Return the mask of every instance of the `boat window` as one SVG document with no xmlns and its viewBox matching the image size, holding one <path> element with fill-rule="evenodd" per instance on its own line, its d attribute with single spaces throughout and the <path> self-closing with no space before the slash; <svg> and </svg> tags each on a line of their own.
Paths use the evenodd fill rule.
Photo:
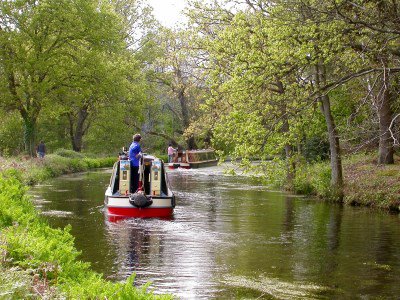
<svg viewBox="0 0 400 300">
<path fill-rule="evenodd" d="M 119 176 L 120 166 L 119 161 L 115 163 L 113 169 L 113 174 L 112 179 L 113 181 L 111 185 L 112 189 L 112 194 L 115 194 L 119 189 Z"/>
<path fill-rule="evenodd" d="M 205 153 L 201 153 L 201 159 L 199 160 L 204 161 L 208 160 L 208 152 L 203 152 Z"/>
<path fill-rule="evenodd" d="M 148 195 L 150 194 L 150 177 L 151 163 L 146 163 L 144 167 L 144 174 L 143 183 L 145 194 Z"/>
<path fill-rule="evenodd" d="M 165 173 L 164 164 L 162 164 L 161 171 L 161 190 L 162 194 L 167 195 L 168 195 L 168 189 L 166 181 L 166 177 Z"/>
<path fill-rule="evenodd" d="M 188 152 L 188 158 L 189 162 L 193 162 L 196 161 L 196 154 L 191 152 Z"/>
</svg>

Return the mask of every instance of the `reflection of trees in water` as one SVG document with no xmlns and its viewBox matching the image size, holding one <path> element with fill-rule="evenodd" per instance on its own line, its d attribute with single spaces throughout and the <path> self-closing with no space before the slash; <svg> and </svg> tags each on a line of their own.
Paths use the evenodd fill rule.
<svg viewBox="0 0 400 300">
<path fill-rule="evenodd" d="M 209 207 L 208 214 L 208 220 L 210 224 L 215 224 L 218 216 L 217 215 L 217 209 L 219 205 L 219 201 L 217 185 L 216 179 L 213 175 L 208 182 L 209 189 L 207 192 L 208 196 L 207 203 Z"/>
<path fill-rule="evenodd" d="M 116 249 L 117 260 L 116 276 L 120 279 L 124 279 L 135 272 L 137 275 L 137 279 L 140 279 L 141 275 L 147 275 L 142 270 L 147 270 L 150 265 L 156 264 L 162 260 L 161 256 L 163 252 L 162 241 L 164 236 L 155 229 L 149 228 L 149 224 L 151 226 L 151 220 L 123 220 L 115 223 L 109 222 L 108 225 L 108 233 L 113 242 L 113 244 Z"/>
<path fill-rule="evenodd" d="M 149 233 L 145 229 L 132 228 L 129 237 L 129 245 L 127 251 L 127 267 L 132 270 L 135 270 L 140 264 L 140 260 L 142 253 L 145 254 L 148 252 L 149 246 Z"/>
<path fill-rule="evenodd" d="M 289 197 L 286 197 L 285 200 L 284 223 L 283 221 L 284 227 L 283 225 L 283 230 L 288 233 L 292 233 L 294 229 L 295 221 L 295 215 L 296 215 L 295 211 L 295 207 L 294 203 L 293 198 Z"/>
<path fill-rule="evenodd" d="M 389 299 L 394 295 L 398 294 L 398 276 L 394 275 L 392 271 L 394 261 L 398 261 L 400 256 L 400 251 L 399 249 L 400 243 L 394 239 L 398 230 L 391 226 L 385 222 L 386 218 L 380 218 L 378 214 L 374 219 L 373 227 L 377 229 L 371 238 L 369 243 L 371 248 L 371 257 L 369 261 L 363 264 L 372 275 L 371 278 L 372 283 L 364 289 L 366 293 L 374 293 L 378 292 L 382 295 L 382 299 L 385 298 Z"/>
<path fill-rule="evenodd" d="M 329 250 L 332 254 L 336 254 L 340 244 L 341 227 L 342 223 L 343 210 L 342 206 L 336 205 L 332 205 L 330 211 L 328 226 L 327 240 L 328 240 L 327 244 L 328 252 Z"/>
</svg>

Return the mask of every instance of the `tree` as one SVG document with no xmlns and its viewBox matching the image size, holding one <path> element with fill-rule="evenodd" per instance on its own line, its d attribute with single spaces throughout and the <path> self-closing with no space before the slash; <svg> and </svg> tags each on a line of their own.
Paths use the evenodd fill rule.
<svg viewBox="0 0 400 300">
<path fill-rule="evenodd" d="M 196 59 L 190 51 L 189 38 L 184 32 L 174 32 L 164 28 L 159 35 L 159 45 L 163 52 L 159 59 L 155 63 L 155 77 L 157 82 L 167 88 L 170 98 L 173 102 L 177 101 L 178 105 L 172 104 L 167 105 L 171 111 L 178 119 L 180 123 L 180 130 L 182 133 L 189 128 L 190 124 L 194 120 L 199 102 L 202 97 L 202 89 L 203 83 L 196 73 Z M 186 136 L 186 144 L 189 149 L 193 149 L 197 148 L 197 144 L 196 139 L 192 132 Z"/>
<path fill-rule="evenodd" d="M 221 137 L 231 138 L 231 143 L 236 143 L 236 156 L 268 157 L 284 148 L 289 162 L 294 144 L 299 144 L 304 134 L 301 130 L 305 128 L 302 124 L 310 121 L 308 112 L 315 102 L 319 100 L 327 125 L 327 131 L 331 147 L 332 187 L 341 195 L 343 182 L 339 140 L 331 110 L 329 96 L 325 93 L 321 93 L 326 84 L 327 69 L 332 71 L 329 65 L 338 54 L 340 47 L 334 51 L 332 46 L 337 40 L 327 40 L 329 34 L 337 34 L 342 27 L 334 23 L 332 27 L 325 30 L 320 19 L 309 13 L 310 9 L 300 2 L 291 4 L 290 9 L 285 1 L 276 1 L 273 5 L 266 1 L 251 1 L 247 2 L 249 9 L 234 8 L 229 12 L 217 4 L 213 10 L 226 17 L 227 22 L 221 22 L 217 19 L 210 22 L 209 8 L 196 4 L 197 15 L 192 13 L 207 40 L 204 44 L 211 57 L 212 67 L 214 92 L 221 97 L 221 101 L 228 101 L 230 107 L 221 118 Z M 231 112 L 231 122 L 227 121 L 226 112 Z M 242 113 L 251 118 L 237 118 Z M 244 139 L 234 133 L 242 131 Z M 232 122 L 232 131 L 226 128 Z M 288 163 L 289 171 L 294 169 Z M 288 179 L 293 178 L 288 171 Z"/>
<path fill-rule="evenodd" d="M 59 93 L 77 82 L 81 74 L 75 68 L 81 57 L 83 48 L 89 50 L 94 49 L 118 47 L 119 41 L 115 40 L 115 31 L 118 31 L 118 20 L 105 2 L 80 0 L 68 1 L 43 0 L 39 1 L 3 1 L 0 5 L 0 17 L 2 21 L 0 25 L 0 62 L 3 75 L 1 83 L 3 88 L 6 92 L 1 99 L 2 107 L 18 110 L 24 122 L 25 142 L 25 150 L 33 157 L 36 141 L 37 121 L 44 105 L 55 105 L 57 100 L 64 100 L 57 97 Z"/>
<path fill-rule="evenodd" d="M 352 47 L 368 60 L 371 69 L 375 69 L 375 72 L 379 72 L 377 78 L 377 84 L 369 84 L 368 93 L 374 93 L 373 102 L 373 106 L 376 110 L 379 125 L 377 137 L 379 141 L 378 158 L 378 163 L 383 164 L 391 164 L 395 161 L 393 157 L 394 151 L 393 147 L 395 138 L 391 130 L 391 126 L 394 120 L 392 109 L 395 102 L 398 97 L 398 86 L 396 86 L 398 67 L 398 60 L 400 56 L 399 48 L 400 28 L 397 20 L 400 18 L 397 1 L 349 1 L 345 0 L 338 3 L 335 1 L 329 1 L 330 6 L 335 18 L 345 22 L 350 30 L 359 32 L 359 38 L 352 41 L 348 45 Z"/>
</svg>

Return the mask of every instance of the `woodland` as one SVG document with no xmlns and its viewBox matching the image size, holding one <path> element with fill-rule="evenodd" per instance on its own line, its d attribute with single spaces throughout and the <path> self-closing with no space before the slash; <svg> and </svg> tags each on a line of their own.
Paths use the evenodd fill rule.
<svg viewBox="0 0 400 300">
<path fill-rule="evenodd" d="M 149 6 L 142 0 L 1 0 L 0 7 L 0 155 L 4 157 L 23 155 L 35 156 L 36 144 L 43 139 L 50 152 L 61 148 L 100 154 L 111 154 L 130 142 L 133 133 L 142 132 L 144 146 L 154 152 L 164 153 L 168 143 L 187 149 L 211 147 L 217 150 L 221 160 L 228 157 L 245 168 L 252 168 L 251 160 L 257 160 L 262 173 L 275 160 L 284 172 L 286 187 L 294 185 L 297 174 L 304 171 L 302 166 L 327 161 L 330 194 L 342 199 L 346 180 L 343 173 L 343 158 L 368 152 L 375 167 L 395 164 L 397 147 L 399 143 L 400 39 L 400 0 L 366 0 L 238 0 L 190 1 L 185 13 L 189 22 L 172 29 L 163 27 L 155 19 Z"/>
</svg>

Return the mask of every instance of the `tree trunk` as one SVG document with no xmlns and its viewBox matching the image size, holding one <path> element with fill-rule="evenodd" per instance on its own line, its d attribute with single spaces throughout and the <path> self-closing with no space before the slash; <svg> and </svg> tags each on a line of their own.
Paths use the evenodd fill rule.
<svg viewBox="0 0 400 300">
<path fill-rule="evenodd" d="M 36 144 L 36 118 L 30 118 L 26 117 L 28 118 L 23 118 L 24 126 L 24 144 L 25 150 L 31 157 L 35 157 L 36 155 L 36 148 L 35 150 Z"/>
<path fill-rule="evenodd" d="M 321 109 L 324 115 L 327 126 L 330 149 L 331 175 L 331 185 L 334 190 L 335 194 L 341 199 L 343 198 L 343 176 L 341 159 L 339 138 L 333 116 L 331 111 L 330 100 L 327 95 L 321 95 L 319 99 L 321 105 Z M 317 88 L 319 89 L 321 85 L 326 84 L 326 80 L 325 75 L 326 71 L 324 65 L 316 65 L 316 80 Z"/>
<path fill-rule="evenodd" d="M 389 79 L 389 75 L 387 71 L 385 71 L 384 81 L 385 89 L 382 94 L 382 96 L 378 100 L 377 107 L 378 107 L 377 111 L 379 119 L 379 141 L 378 160 L 378 164 L 394 164 L 394 154 L 393 139 L 390 132 L 390 127 L 392 119 L 392 112 L 391 105 L 393 94 L 392 96 Z"/>
<path fill-rule="evenodd" d="M 26 152 L 32 157 L 36 157 L 36 148 L 35 150 L 36 142 L 36 135 L 37 119 L 42 106 L 33 98 L 33 100 L 29 94 L 28 99 L 26 105 L 24 105 L 22 99 L 19 98 L 17 91 L 17 85 L 14 73 L 10 72 L 8 75 L 8 87 L 10 92 L 13 97 L 15 102 L 18 103 L 16 107 L 20 114 L 23 120 L 24 126 L 24 147 Z"/>
<path fill-rule="evenodd" d="M 81 152 L 82 148 L 82 143 L 84 134 L 86 133 L 87 127 L 84 126 L 86 120 L 89 114 L 86 108 L 79 109 L 76 125 L 74 130 L 74 119 L 72 115 L 73 114 L 68 114 L 69 121 L 70 125 L 70 137 L 72 145 L 72 149 L 77 152 Z"/>
</svg>

